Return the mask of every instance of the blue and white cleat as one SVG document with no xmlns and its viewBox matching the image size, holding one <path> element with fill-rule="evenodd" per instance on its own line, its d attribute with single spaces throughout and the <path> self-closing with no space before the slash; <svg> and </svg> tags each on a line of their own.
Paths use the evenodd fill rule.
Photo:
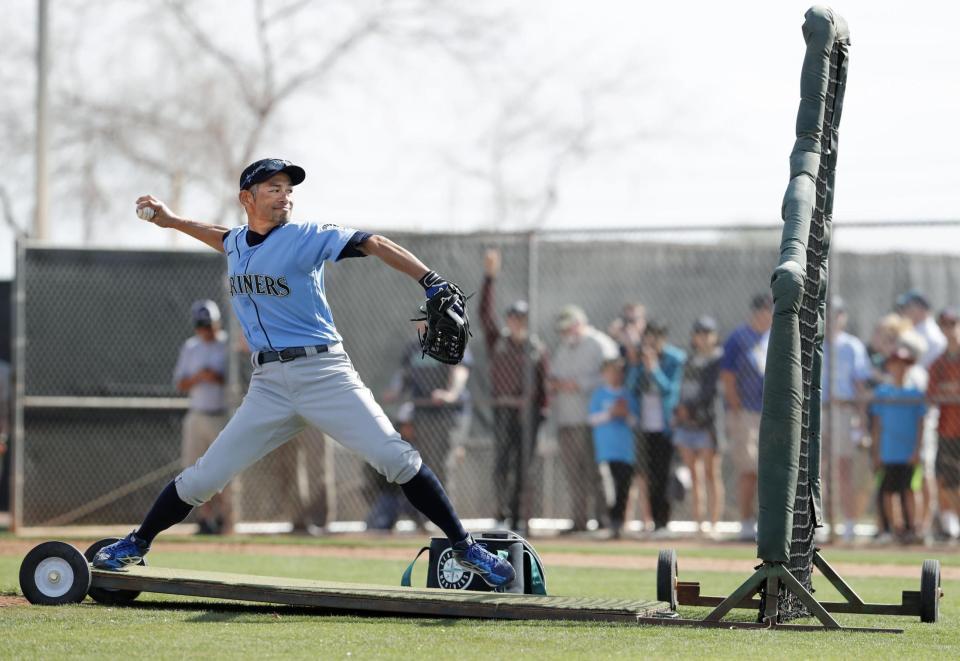
<svg viewBox="0 0 960 661">
<path fill-rule="evenodd" d="M 515 577 L 515 571 L 513 567 L 508 561 L 489 551 L 475 540 L 469 534 L 466 539 L 453 545 L 453 555 L 457 562 L 464 568 L 477 574 L 490 586 L 496 588 L 501 587 L 513 581 Z"/>
<path fill-rule="evenodd" d="M 123 569 L 127 566 L 139 564 L 150 548 L 149 544 L 136 536 L 133 531 L 124 538 L 101 549 L 94 557 L 92 561 L 93 568 L 118 571 Z"/>
</svg>

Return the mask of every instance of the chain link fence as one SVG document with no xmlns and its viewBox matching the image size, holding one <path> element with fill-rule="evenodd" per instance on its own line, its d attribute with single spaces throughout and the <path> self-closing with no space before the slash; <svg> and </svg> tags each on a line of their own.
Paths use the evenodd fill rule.
<svg viewBox="0 0 960 661">
<path fill-rule="evenodd" d="M 698 318 L 712 317 L 718 345 L 750 318 L 753 296 L 767 291 L 779 240 L 779 226 L 761 228 L 657 228 L 641 231 L 468 235 L 388 234 L 475 296 L 470 301 L 473 337 L 465 366 L 454 368 L 423 360 L 416 347 L 417 285 L 371 258 L 346 260 L 327 268 L 326 283 L 336 323 L 355 366 L 402 434 L 415 444 L 446 485 L 462 517 L 542 530 L 625 523 L 627 529 L 671 522 L 674 530 L 695 530 L 694 519 L 743 520 L 740 474 L 727 439 L 722 387 L 709 395 L 706 438 L 681 439 L 686 447 L 707 449 L 682 453 L 675 447 L 676 407 L 683 390 L 683 364 L 669 366 L 662 356 L 693 355 L 692 330 Z M 211 298 L 226 309 L 224 264 L 220 255 L 191 252 L 66 250 L 32 246 L 21 247 L 16 280 L 14 518 L 16 526 L 136 523 L 161 487 L 180 470 L 181 425 L 188 401 L 174 388 L 171 375 L 180 345 L 192 332 L 189 308 L 194 299 Z M 398 491 L 331 439 L 311 429 L 243 474 L 233 495 L 239 521 L 282 523 L 278 528 L 385 529 L 423 524 Z M 865 253 L 877 229 L 836 226 L 830 292 L 845 299 L 849 331 L 870 345 L 876 323 L 906 289 L 920 288 L 935 307 L 957 302 L 960 265 L 953 254 Z M 637 401 L 624 417 L 636 425 L 618 425 L 619 414 L 603 417 L 617 397 L 598 397 L 591 421 L 589 402 L 603 381 L 601 362 L 620 356 L 628 363 L 624 376 Z M 235 405 L 245 388 L 250 361 L 230 322 L 232 400 Z M 910 239 L 960 233 L 958 225 L 910 227 Z M 591 328 L 586 351 L 569 332 L 570 321 L 580 318 L 576 305 Z M 861 520 L 870 520 L 873 500 L 867 473 L 863 473 Z M 699 454 L 695 512 L 693 483 L 682 459 Z M 593 438 L 595 431 L 604 463 L 598 467 Z M 827 451 L 825 473 L 836 470 Z M 521 339 L 526 318 L 530 337 Z"/>
</svg>

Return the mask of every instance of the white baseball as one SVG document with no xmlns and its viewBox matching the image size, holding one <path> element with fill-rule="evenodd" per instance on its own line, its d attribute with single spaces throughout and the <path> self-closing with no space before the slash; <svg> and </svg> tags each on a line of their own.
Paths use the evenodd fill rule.
<svg viewBox="0 0 960 661">
<path fill-rule="evenodd" d="M 154 217 L 155 213 L 154 209 L 151 207 L 141 207 L 143 208 L 138 208 L 136 212 L 138 217 L 143 220 L 150 220 Z"/>
</svg>

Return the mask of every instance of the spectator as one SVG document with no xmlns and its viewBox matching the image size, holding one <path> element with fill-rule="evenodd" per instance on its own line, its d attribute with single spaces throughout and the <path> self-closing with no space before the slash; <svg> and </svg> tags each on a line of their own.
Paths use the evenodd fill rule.
<svg viewBox="0 0 960 661">
<path fill-rule="evenodd" d="M 611 321 L 608 327 L 608 335 L 621 346 L 621 353 L 625 356 L 628 348 L 634 348 L 640 343 L 646 324 L 646 309 L 641 303 L 632 302 L 623 304 L 621 315 Z"/>
<path fill-rule="evenodd" d="M 870 384 L 874 386 L 880 383 L 889 382 L 889 376 L 886 371 L 886 361 L 895 350 L 903 334 L 912 329 L 912 324 L 910 320 L 896 313 L 889 313 L 879 320 L 874 328 L 868 349 L 869 356 L 873 371 Z"/>
<path fill-rule="evenodd" d="M 943 351 L 946 345 L 946 340 L 930 313 L 930 302 L 919 290 L 912 289 L 897 297 L 896 306 L 899 313 L 911 321 L 913 333 L 904 335 L 901 339 L 906 341 L 913 337 L 918 342 L 915 346 L 920 356 L 917 367 L 926 370 Z M 921 461 L 923 468 L 923 482 L 919 512 L 917 519 L 919 532 L 926 537 L 931 532 L 934 504 L 937 498 L 936 489 L 935 465 L 937 450 L 938 409 L 932 406 L 927 412 L 921 450 Z M 916 383 L 922 390 L 926 390 L 926 381 L 922 384 Z"/>
<path fill-rule="evenodd" d="M 604 383 L 593 391 L 589 408 L 589 421 L 592 427 L 595 458 L 600 471 L 601 483 L 610 521 L 611 537 L 616 540 L 621 537 L 627 500 L 634 471 L 635 457 L 635 444 L 633 428 L 639 420 L 639 405 L 632 393 L 624 387 L 625 367 L 623 359 L 608 359 L 603 363 L 602 374 Z"/>
<path fill-rule="evenodd" d="M 863 490 L 857 488 L 858 480 L 854 470 L 857 451 L 865 447 L 863 421 L 865 411 L 861 402 L 867 394 L 866 385 L 871 375 L 870 363 L 866 348 L 858 338 L 846 332 L 848 315 L 844 300 L 837 296 L 831 300 L 831 322 L 829 326 L 829 343 L 823 353 L 822 374 L 823 427 L 829 430 L 828 440 L 830 444 L 832 455 L 837 461 L 837 481 L 839 485 L 840 506 L 845 520 L 843 538 L 848 542 L 854 540 L 854 526 L 863 509 L 863 505 L 860 501 Z"/>
<path fill-rule="evenodd" d="M 935 466 L 940 505 L 940 527 L 947 538 L 955 540 L 960 538 L 960 311 L 954 308 L 947 308 L 938 315 L 938 323 L 947 341 L 946 349 L 931 365 L 929 376 L 928 399 L 932 405 L 939 406 L 938 443 Z"/>
<path fill-rule="evenodd" d="M 919 488 L 922 474 L 920 466 L 920 449 L 923 427 L 923 420 L 926 408 L 922 398 L 923 391 L 907 383 L 907 370 L 919 358 L 908 346 L 900 345 L 886 362 L 894 382 L 882 384 L 875 390 L 875 402 L 871 405 L 874 467 L 879 474 L 881 494 L 885 518 L 895 530 L 894 499 L 898 494 L 901 505 L 902 522 L 897 531 L 902 541 L 909 542 L 916 537 L 916 492 Z"/>
<path fill-rule="evenodd" d="M 600 370 L 605 360 L 618 357 L 619 353 L 616 343 L 605 334 L 590 326 L 584 310 L 574 305 L 568 305 L 561 310 L 555 319 L 555 327 L 561 338 L 552 360 L 548 386 L 551 396 L 551 410 L 558 428 L 558 443 L 571 502 L 573 524 L 571 532 L 586 530 L 587 515 L 591 505 L 597 508 L 597 472 L 588 417 L 589 400 L 593 390 L 601 383 Z"/>
<path fill-rule="evenodd" d="M 673 450 L 670 425 L 673 413 L 679 400 L 685 354 L 682 350 L 667 343 L 667 327 L 657 321 L 649 321 L 644 331 L 639 350 L 629 352 L 630 368 L 627 379 L 628 388 L 638 397 L 641 412 L 639 424 L 642 450 L 646 459 L 648 492 L 655 533 L 665 534 L 670 515 L 670 503 L 667 490 L 670 481 Z"/>
<path fill-rule="evenodd" d="M 927 370 L 946 347 L 946 339 L 930 313 L 931 306 L 927 298 L 919 290 L 912 289 L 898 296 L 896 303 L 897 312 L 912 322 L 913 327 L 926 342 L 926 348 L 923 352 L 918 363 Z"/>
<path fill-rule="evenodd" d="M 919 355 L 926 349 L 925 341 L 914 329 L 910 320 L 894 312 L 881 318 L 875 326 L 868 351 L 873 369 L 870 384 L 875 387 L 884 384 L 891 384 L 893 380 L 888 368 L 888 358 L 902 345 Z M 878 488 L 876 495 L 876 510 L 878 521 L 878 538 L 882 539 L 890 536 L 892 530 L 889 521 L 884 514 L 883 497 Z M 926 389 L 927 376 L 922 366 L 915 364 L 909 367 L 906 377 L 906 383 L 922 390 Z M 872 430 L 872 422 L 868 428 Z"/>
<path fill-rule="evenodd" d="M 499 250 L 487 250 L 484 260 L 485 278 L 481 289 L 479 314 L 490 366 L 490 382 L 494 423 L 495 457 L 492 484 L 501 485 L 497 490 L 497 519 L 507 526 L 523 531 L 527 526 L 521 521 L 520 504 L 524 477 L 529 466 L 538 429 L 546 408 L 546 386 L 547 360 L 545 348 L 537 337 L 530 335 L 528 324 L 529 307 L 525 300 L 515 301 L 506 311 L 505 326 L 501 327 L 494 312 L 495 282 L 500 271 L 501 257 Z"/>
<path fill-rule="evenodd" d="M 703 316 L 694 323 L 691 335 L 691 353 L 685 364 L 680 392 L 680 400 L 675 410 L 673 440 L 679 451 L 681 458 L 691 473 L 692 482 L 693 512 L 699 530 L 715 535 L 718 521 L 724 498 L 720 457 L 717 450 L 716 409 L 718 391 L 717 387 L 722 351 L 718 346 L 717 325 L 713 317 Z M 709 526 L 704 525 L 704 500 L 709 502 Z M 706 485 L 706 498 L 703 492 Z"/>
<path fill-rule="evenodd" d="M 418 341 L 414 341 L 405 349 L 401 359 L 401 364 L 383 398 L 386 403 L 404 400 L 408 402 L 408 412 L 404 417 L 408 419 L 411 438 L 403 437 L 413 444 L 422 455 L 424 464 L 430 466 L 441 482 L 446 483 L 447 458 L 450 451 L 451 432 L 464 421 L 469 413 L 469 394 L 466 387 L 473 362 L 471 352 L 467 348 L 462 363 L 455 365 L 444 364 L 424 355 Z M 420 321 L 418 330 L 422 334 L 426 329 L 426 322 Z"/>
<path fill-rule="evenodd" d="M 731 444 L 731 456 L 737 480 L 737 490 L 741 521 L 740 538 L 745 541 L 754 539 L 756 528 L 754 502 L 757 485 L 757 470 L 759 431 L 762 403 L 763 381 L 769 334 L 772 323 L 772 297 L 766 293 L 759 293 L 751 299 L 749 320 L 731 333 L 724 345 L 721 363 L 721 378 L 727 410 L 727 431 Z"/>
<path fill-rule="evenodd" d="M 197 300 L 191 306 L 191 314 L 194 325 L 194 335 L 182 345 L 174 371 L 174 382 L 178 390 L 189 394 L 189 411 L 183 419 L 181 460 L 184 467 L 193 465 L 213 443 L 227 422 L 225 379 L 227 367 L 227 349 L 226 336 L 220 328 L 220 312 L 215 302 L 210 300 Z M 197 509 L 199 534 L 232 534 L 234 525 L 234 492 L 230 485 Z"/>
</svg>

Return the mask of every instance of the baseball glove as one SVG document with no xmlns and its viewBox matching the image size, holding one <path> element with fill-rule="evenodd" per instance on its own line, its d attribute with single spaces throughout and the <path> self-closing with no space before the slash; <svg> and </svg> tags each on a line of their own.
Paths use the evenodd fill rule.
<svg viewBox="0 0 960 661">
<path fill-rule="evenodd" d="M 418 338 L 423 353 L 444 364 L 457 364 L 462 362 L 470 333 L 466 302 L 468 298 L 458 285 L 441 280 L 435 273 L 431 272 L 424 277 L 430 284 L 423 282 L 428 297 L 420 311 L 426 315 L 413 321 L 427 321 L 427 329 L 422 334 L 418 329 Z"/>
</svg>

